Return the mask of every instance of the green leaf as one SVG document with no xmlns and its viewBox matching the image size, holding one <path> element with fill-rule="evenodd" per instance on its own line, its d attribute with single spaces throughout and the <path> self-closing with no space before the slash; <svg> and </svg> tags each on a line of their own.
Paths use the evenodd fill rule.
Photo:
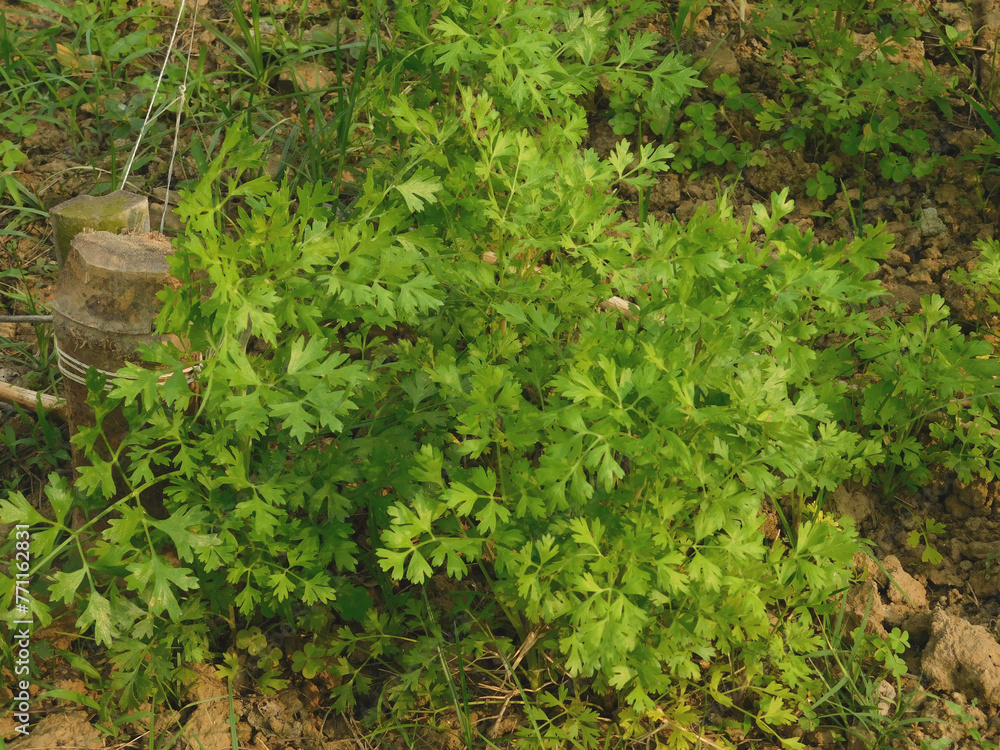
<svg viewBox="0 0 1000 750">
<path fill-rule="evenodd" d="M 423 313 L 441 306 L 444 302 L 429 291 L 438 286 L 434 278 L 427 274 L 420 273 L 400 285 L 397 306 L 400 317 L 404 320 L 410 321 L 415 319 L 418 313 Z"/>
<path fill-rule="evenodd" d="M 379 548 L 376 552 L 381 569 L 389 574 L 392 579 L 397 581 L 403 579 L 404 575 L 404 570 L 407 556 L 407 552 L 398 551 L 384 548 Z"/>
<path fill-rule="evenodd" d="M 61 657 L 65 659 L 74 669 L 94 680 L 101 680 L 101 673 L 81 655 L 62 649 L 56 650 Z"/>
<path fill-rule="evenodd" d="M 234 429 L 241 433 L 262 434 L 267 424 L 268 418 L 268 413 L 261 403 L 261 394 L 259 389 L 247 394 L 232 394 L 227 396 L 222 407 L 227 418 L 232 421 Z"/>
<path fill-rule="evenodd" d="M 442 493 L 442 497 L 451 509 L 462 515 L 471 515 L 479 495 L 475 490 L 459 482 L 454 482 Z"/>
<path fill-rule="evenodd" d="M 90 625 L 94 625 L 95 641 L 99 644 L 110 647 L 114 639 L 118 637 L 119 631 L 112 622 L 110 601 L 97 592 L 92 590 L 85 610 L 76 621 L 76 626 L 81 633 L 86 631 Z"/>
<path fill-rule="evenodd" d="M 118 547 L 127 548 L 131 546 L 131 541 L 140 528 L 143 528 L 143 521 L 147 516 L 141 507 L 130 505 L 125 505 L 119 509 L 118 518 L 113 518 L 109 521 L 108 526 L 102 533 L 103 538 Z"/>
<path fill-rule="evenodd" d="M 53 509 L 56 523 L 60 525 L 65 525 L 65 521 L 68 513 L 73 503 L 73 497 L 67 484 L 66 479 L 52 472 L 48 478 L 48 482 L 44 489 L 46 495 Z"/>
<path fill-rule="evenodd" d="M 497 529 L 507 524 L 511 517 L 511 513 L 509 509 L 498 503 L 490 500 L 476 514 L 478 522 L 477 531 L 481 534 L 487 535 L 495 533 Z"/>
<path fill-rule="evenodd" d="M 244 587 L 236 596 L 234 601 L 242 614 L 249 615 L 255 612 L 261 600 L 261 592 L 256 588 L 248 583 Z"/>
<path fill-rule="evenodd" d="M 6 499 L 0 500 L 0 522 L 7 524 L 26 524 L 32 526 L 49 523 L 31 504 L 21 492 L 15 491 L 10 493 Z"/>
<path fill-rule="evenodd" d="M 271 405 L 271 411 L 274 416 L 284 418 L 281 424 L 282 428 L 288 430 L 293 440 L 302 443 L 314 430 L 313 418 L 304 406 L 304 399 Z"/>
<path fill-rule="evenodd" d="M 256 491 L 251 498 L 236 505 L 235 514 L 236 518 L 252 518 L 254 532 L 262 537 L 272 536 L 279 523 L 278 510 L 269 505 Z"/>
<path fill-rule="evenodd" d="M 368 611 L 372 608 L 373 600 L 366 590 L 361 586 L 343 585 L 338 589 L 337 604 L 341 616 L 348 621 L 363 622 Z"/>
<path fill-rule="evenodd" d="M 87 572 L 85 567 L 71 573 L 67 573 L 60 571 L 53 574 L 54 583 L 50 587 L 50 593 L 55 601 L 63 601 L 66 605 L 70 604 L 75 597 L 77 591 Z"/>
<path fill-rule="evenodd" d="M 945 524 L 934 519 L 928 518 L 925 523 L 926 532 L 930 534 L 940 535 L 946 533 L 946 526 Z"/>
<path fill-rule="evenodd" d="M 158 556 L 153 554 L 141 563 L 133 563 L 127 566 L 131 575 L 128 580 L 129 588 L 140 592 L 145 596 L 150 612 L 155 615 L 166 611 L 172 620 L 176 621 L 180 619 L 181 611 L 173 591 L 175 587 L 183 591 L 198 587 L 198 580 L 188 575 L 192 571 L 187 568 L 175 568 Z"/>
<path fill-rule="evenodd" d="M 53 700 L 67 701 L 85 706 L 95 711 L 100 711 L 101 707 L 93 698 L 75 691 L 64 689 L 50 689 L 40 693 L 35 697 L 40 700 L 48 699 Z"/>
<path fill-rule="evenodd" d="M 220 545 L 222 541 L 215 535 L 201 533 L 196 529 L 207 522 L 207 515 L 203 509 L 189 506 L 175 511 L 166 519 L 149 519 L 148 523 L 168 535 L 175 546 L 180 559 L 189 562 L 193 560 L 195 551 L 201 551 L 207 548 Z"/>
<path fill-rule="evenodd" d="M 394 187 L 403 197 L 409 210 L 415 214 L 423 211 L 426 203 L 434 200 L 434 195 L 443 188 L 440 182 L 428 168 L 422 168 L 406 182 Z"/>
<path fill-rule="evenodd" d="M 422 583 L 433 575 L 433 570 L 419 550 L 413 550 L 410 554 L 410 560 L 406 572 L 406 578 L 410 581 L 418 585 Z"/>
<path fill-rule="evenodd" d="M 278 602 L 282 602 L 286 600 L 294 590 L 294 585 L 290 580 L 286 572 L 272 573 L 268 578 L 268 582 L 272 588 L 273 594 Z"/>
<path fill-rule="evenodd" d="M 926 545 L 921 557 L 922 561 L 933 565 L 937 565 L 941 563 L 943 559 L 943 557 L 941 553 L 930 545 Z"/>
<path fill-rule="evenodd" d="M 319 336 L 312 336 L 307 339 L 303 337 L 298 337 L 292 342 L 287 369 L 288 374 L 294 374 L 315 363 L 326 355 L 325 343 Z"/>
<path fill-rule="evenodd" d="M 306 605 L 321 604 L 336 601 L 338 597 L 337 590 L 328 584 L 328 577 L 322 573 L 318 573 L 303 582 L 302 601 Z"/>
</svg>

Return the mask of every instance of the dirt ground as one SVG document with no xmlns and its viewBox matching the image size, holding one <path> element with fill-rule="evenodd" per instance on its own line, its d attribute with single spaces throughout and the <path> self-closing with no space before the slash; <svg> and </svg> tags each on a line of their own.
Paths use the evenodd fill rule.
<svg viewBox="0 0 1000 750">
<path fill-rule="evenodd" d="M 870 574 L 848 593 L 849 606 L 858 617 L 868 610 L 868 627 L 882 633 L 899 627 L 909 632 L 907 684 L 954 702 L 969 716 L 986 741 L 1000 742 L 1000 484 L 964 484 L 942 475 L 929 487 L 885 501 L 871 488 L 843 485 L 830 500 L 833 510 L 853 515 L 879 564 L 858 561 Z M 995 236 L 998 216 L 997 185 L 979 166 L 964 159 L 983 135 L 967 105 L 957 99 L 953 119 L 938 118 L 933 138 L 943 162 L 930 176 L 897 184 L 882 178 L 876 168 L 844 178 L 846 189 L 823 201 L 806 196 L 805 181 L 821 167 L 803 150 L 769 152 L 764 167 L 749 167 L 740 176 L 725 168 L 707 169 L 695 177 L 669 174 L 652 190 L 650 212 L 659 218 L 686 220 L 701 206 L 715 203 L 720 185 L 727 186 L 735 215 L 749 219 L 753 203 L 768 202 L 770 193 L 788 186 L 797 208 L 788 219 L 828 241 L 853 234 L 849 213 L 861 207 L 865 222 L 886 221 L 897 245 L 878 272 L 887 290 L 886 313 L 903 317 L 919 309 L 920 297 L 939 293 L 951 309 L 952 319 L 966 329 L 1000 333 L 999 321 L 985 318 L 951 277 L 956 268 L 968 268 L 978 256 L 974 241 Z M 364 747 L 363 731 L 354 716 L 338 716 L 324 705 L 325 679 L 300 680 L 271 697 L 238 685 L 231 705 L 229 686 L 209 667 L 199 667 L 180 711 L 150 706 L 156 725 L 137 712 L 120 731 L 143 744 L 158 733 L 156 747 L 166 747 L 165 738 L 176 738 L 178 748 L 231 749 L 230 716 L 234 718 L 240 748 L 338 749 Z M 62 699 L 35 706 L 45 715 L 27 739 L 16 739 L 13 718 L 0 712 L 0 735 L 12 750 L 113 747 L 112 732 L 93 725 L 94 711 Z M 88 190 L 88 181 L 59 127 L 43 123 L 26 144 L 25 176 L 47 206 Z M 1000 23 L 1000 0 L 974 2 L 968 16 L 960 3 L 939 3 L 935 10 L 957 27 L 964 22 L 976 33 L 969 43 L 969 59 L 985 60 L 991 55 Z M 706 75 L 729 72 L 748 93 L 760 87 L 761 40 L 749 34 L 731 44 Z M 950 736 L 956 750 L 977 750 L 981 746 L 940 701 L 927 701 L 914 708 L 928 716 L 938 715 L 947 722 L 919 725 L 910 735 L 912 746 Z M 725 3 L 710 8 L 701 20 L 694 46 L 706 50 L 719 36 L 736 28 L 736 10 Z M 929 518 L 945 524 L 947 533 L 931 540 L 944 557 L 938 565 L 921 561 L 922 548 L 910 548 L 906 536 Z M 55 688 L 86 695 L 85 680 L 63 660 L 54 657 L 41 662 Z M 589 146 L 606 156 L 618 140 L 604 119 L 594 118 Z M 422 740 L 431 747 L 462 747 L 456 722 L 449 732 L 447 719 L 437 731 L 428 730 Z M 956 66 L 953 59 L 929 42 L 908 52 L 945 70 Z M 48 253 L 47 234 L 21 241 L 20 258 L 42 258 Z M 73 640 L 71 623 L 58 623 L 37 636 L 69 648 Z M 862 745 L 834 743 L 828 735 L 817 733 L 801 738 L 809 748 L 857 750 Z M 0 380 L 15 381 L 22 374 L 16 367 L 0 366 Z M 1 334 L 15 339 L 31 332 L 2 323 Z M 162 203 L 162 185 L 144 186 L 154 204 Z M 514 715 L 493 730 L 501 737 L 518 723 Z M 9 705 L 8 688 L 0 686 L 0 704 Z M 0 12 L 18 10 L 0 0 Z"/>
</svg>

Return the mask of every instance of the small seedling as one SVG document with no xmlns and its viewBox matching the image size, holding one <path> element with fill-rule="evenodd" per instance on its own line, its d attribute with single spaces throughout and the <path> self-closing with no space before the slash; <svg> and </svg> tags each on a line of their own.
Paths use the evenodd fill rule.
<svg viewBox="0 0 1000 750">
<path fill-rule="evenodd" d="M 907 538 L 908 545 L 915 550 L 922 544 L 926 545 L 921 557 L 923 562 L 937 565 L 943 560 L 943 556 L 932 544 L 931 535 L 942 535 L 946 529 L 945 524 L 939 522 L 932 518 L 927 518 L 922 526 L 911 531 Z"/>
</svg>

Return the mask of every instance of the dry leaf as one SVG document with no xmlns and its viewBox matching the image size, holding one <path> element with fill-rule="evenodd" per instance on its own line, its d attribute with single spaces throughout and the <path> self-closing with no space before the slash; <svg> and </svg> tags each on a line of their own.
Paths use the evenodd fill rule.
<svg viewBox="0 0 1000 750">
<path fill-rule="evenodd" d="M 55 56 L 58 63 L 67 71 L 84 71 L 88 72 L 96 70 L 100 65 L 102 60 L 101 56 L 85 54 L 81 55 L 71 48 L 60 43 L 57 43 Z"/>
<path fill-rule="evenodd" d="M 626 300 L 617 296 L 614 296 L 599 304 L 602 310 L 608 310 L 615 309 L 622 313 L 626 318 L 633 319 L 637 319 L 637 317 L 631 308 L 633 305 Z"/>
</svg>

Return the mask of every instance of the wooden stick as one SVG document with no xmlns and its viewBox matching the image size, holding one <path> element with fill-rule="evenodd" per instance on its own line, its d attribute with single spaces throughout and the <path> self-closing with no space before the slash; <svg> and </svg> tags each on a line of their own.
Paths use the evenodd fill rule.
<svg viewBox="0 0 1000 750">
<path fill-rule="evenodd" d="M 53 323 L 53 316 L 48 314 L 42 315 L 5 315 L 0 315 L 0 323 L 11 323 L 38 324 Z"/>
<path fill-rule="evenodd" d="M 45 411 L 60 418 L 65 419 L 64 413 L 66 404 L 64 400 L 55 396 L 44 394 L 0 381 L 0 399 L 32 408 L 37 409 L 40 400 L 41 405 Z"/>
</svg>

